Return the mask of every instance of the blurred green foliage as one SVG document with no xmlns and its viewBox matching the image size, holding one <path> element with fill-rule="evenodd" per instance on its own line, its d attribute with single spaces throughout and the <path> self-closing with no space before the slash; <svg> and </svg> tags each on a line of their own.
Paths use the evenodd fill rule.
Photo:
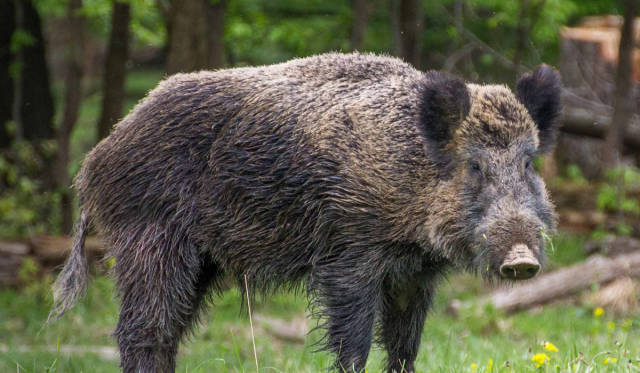
<svg viewBox="0 0 640 373">
<path fill-rule="evenodd" d="M 618 211 L 640 215 L 640 204 L 637 198 L 630 197 L 627 192 L 634 189 L 640 189 L 640 170 L 634 167 L 626 166 L 606 171 L 606 182 L 602 184 L 598 192 L 597 199 L 597 205 L 600 210 Z"/>
<path fill-rule="evenodd" d="M 470 33 L 485 43 L 498 54 L 509 60 L 513 59 L 516 49 L 518 28 L 523 24 L 522 15 L 530 26 L 521 58 L 523 66 L 533 66 L 542 62 L 557 64 L 559 32 L 561 26 L 577 22 L 585 15 L 619 12 L 615 2 L 610 0 L 539 0 L 535 1 L 485 0 L 464 1 L 461 19 L 464 30 L 457 29 L 455 25 L 454 7 L 457 0 L 423 0 L 424 18 L 424 28 L 422 46 L 426 69 L 440 69 L 445 63 L 446 59 L 467 44 Z M 245 65 L 266 64 L 328 51 L 347 51 L 352 14 L 347 1 L 316 1 L 300 2 L 289 0 L 230 0 L 226 19 L 225 40 L 230 65 Z M 391 11 L 391 0 L 374 0 L 365 38 L 364 51 L 390 54 L 393 49 L 390 15 Z M 468 57 L 466 62 L 456 65 L 456 72 L 470 78 L 496 82 L 513 83 L 513 76 L 505 73 L 505 67 L 499 64 L 495 55 L 476 48 Z M 524 13 L 520 8 L 525 3 L 530 4 Z"/>
<path fill-rule="evenodd" d="M 13 143 L 11 149 L 0 154 L 0 224 L 2 237 L 17 237 L 46 232 L 57 234 L 60 220 L 59 211 L 53 208 L 59 204 L 60 194 L 54 191 L 49 190 L 44 183 L 41 173 L 50 159 L 55 147 L 53 141 L 47 141 L 37 145 L 24 141 Z"/>
<path fill-rule="evenodd" d="M 426 69 L 441 69 L 446 59 L 468 43 L 470 33 L 508 60 L 513 59 L 517 48 L 518 30 L 523 26 L 528 28 L 521 59 L 523 66 L 533 66 L 543 61 L 552 64 L 557 63 L 559 30 L 562 26 L 575 23 L 587 15 L 620 13 L 619 4 L 613 0 L 530 0 L 524 1 L 502 0 L 423 0 L 424 30 L 422 37 L 422 50 Z M 311 0 L 302 2 L 294 0 L 229 0 L 225 15 L 225 48 L 228 66 L 239 66 L 267 64 L 329 51 L 348 51 L 352 15 L 349 0 Z M 132 20 L 133 47 L 150 46 L 163 47 L 168 37 L 160 4 L 169 5 L 169 0 L 125 0 L 132 4 Z M 364 42 L 364 51 L 389 54 L 393 51 L 391 21 L 392 0 L 373 0 Z M 477 47 L 455 71 L 470 78 L 511 83 L 513 76 L 507 74 L 495 55 Z M 84 0 L 83 9 L 91 33 L 98 38 L 107 39 L 112 0 Z M 44 18 L 63 16 L 68 0 L 34 0 Z M 456 28 L 456 13 L 461 22 L 464 30 Z M 462 3 L 462 12 L 455 13 L 456 3 Z"/>
<path fill-rule="evenodd" d="M 567 180 L 575 184 L 580 185 L 584 185 L 588 184 L 588 182 L 579 166 L 574 164 L 571 164 L 567 166 L 566 172 L 566 176 Z"/>
</svg>

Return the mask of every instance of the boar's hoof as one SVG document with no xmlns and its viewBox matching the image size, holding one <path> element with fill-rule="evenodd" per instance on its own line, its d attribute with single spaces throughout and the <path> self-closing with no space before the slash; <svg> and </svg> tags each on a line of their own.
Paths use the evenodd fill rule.
<svg viewBox="0 0 640 373">
<path fill-rule="evenodd" d="M 540 268 L 540 263 L 533 255 L 526 245 L 515 245 L 500 267 L 500 273 L 503 278 L 514 280 L 520 280 L 532 278 L 537 274 Z"/>
</svg>

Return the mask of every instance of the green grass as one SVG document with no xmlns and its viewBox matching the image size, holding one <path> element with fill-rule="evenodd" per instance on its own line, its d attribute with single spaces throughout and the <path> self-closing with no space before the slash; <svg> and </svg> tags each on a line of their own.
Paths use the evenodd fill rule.
<svg viewBox="0 0 640 373">
<path fill-rule="evenodd" d="M 587 258 L 584 250 L 584 246 L 586 239 L 585 237 L 560 231 L 558 234 L 553 237 L 551 244 L 547 244 L 546 252 L 550 262 L 549 267 L 550 269 L 579 262 Z"/>
<path fill-rule="evenodd" d="M 416 368 L 421 372 L 472 372 L 473 363 L 477 372 L 640 372 L 640 314 L 621 316 L 607 314 L 595 317 L 592 309 L 570 304 L 562 304 L 513 315 L 504 315 L 489 307 L 480 307 L 476 301 L 489 287 L 470 275 L 454 275 L 440 287 L 433 311 L 427 321 Z M 117 321 L 117 302 L 113 297 L 113 284 L 106 276 L 98 275 L 91 283 L 87 296 L 58 322 L 42 329 L 51 302 L 48 287 L 51 279 L 33 280 L 21 290 L 2 290 L 0 296 L 0 342 L 9 346 L 9 351 L 0 353 L 0 372 L 40 372 L 118 372 L 117 361 L 104 359 L 88 353 L 69 355 L 46 350 L 46 346 L 66 345 L 85 346 L 116 346 L 110 335 Z M 232 290 L 217 298 L 192 338 L 181 346 L 177 372 L 255 372 L 249 320 L 240 310 L 240 297 L 238 291 Z M 257 322 L 255 334 L 261 372 L 325 372 L 332 360 L 327 352 L 313 353 L 313 343 L 322 336 L 317 332 L 311 333 L 304 345 L 277 340 Z M 268 299 L 258 299 L 252 306 L 255 314 L 286 320 L 304 316 L 306 305 L 304 296 L 279 294 Z M 554 239 L 555 251 L 550 259 L 570 264 L 584 254 L 575 248 L 582 245 L 579 237 L 566 235 Z M 379 346 L 374 346 L 367 367 L 368 372 L 381 372 L 384 355 Z M 455 318 L 445 311 L 450 299 L 462 299 L 466 304 Z M 535 353 L 546 353 L 551 359 L 539 369 L 531 359 Z M 556 352 L 544 350 L 544 341 L 552 342 L 560 350 Z M 604 364 L 604 359 L 617 358 L 617 363 Z M 32 351 L 18 350 L 27 345 Z"/>
</svg>

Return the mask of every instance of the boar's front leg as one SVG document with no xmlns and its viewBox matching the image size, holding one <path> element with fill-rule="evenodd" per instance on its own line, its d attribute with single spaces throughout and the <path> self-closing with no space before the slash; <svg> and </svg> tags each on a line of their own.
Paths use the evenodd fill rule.
<svg viewBox="0 0 640 373">
<path fill-rule="evenodd" d="M 432 301 L 436 286 L 442 270 L 428 265 L 422 272 L 411 276 L 404 275 L 387 277 L 384 282 L 382 300 L 382 309 L 378 334 L 378 342 L 385 346 L 387 353 L 387 373 L 411 373 L 415 371 L 414 364 L 419 348 L 421 336 L 427 313 Z"/>
<path fill-rule="evenodd" d="M 320 316 L 327 321 L 324 326 L 327 330 L 327 348 L 338 356 L 334 368 L 339 372 L 363 372 L 372 342 L 375 315 L 379 305 L 379 293 L 380 285 L 379 276 L 363 255 L 352 255 L 344 253 L 315 265 L 312 272 L 310 289 L 320 303 L 321 310 Z"/>
</svg>

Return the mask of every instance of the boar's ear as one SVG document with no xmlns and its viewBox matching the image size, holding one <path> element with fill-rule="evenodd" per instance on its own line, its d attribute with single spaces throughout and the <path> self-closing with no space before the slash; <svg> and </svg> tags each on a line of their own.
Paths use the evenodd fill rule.
<svg viewBox="0 0 640 373">
<path fill-rule="evenodd" d="M 547 65 L 543 64 L 536 68 L 533 72 L 523 75 L 517 83 L 516 92 L 518 100 L 525 106 L 539 130 L 539 134 L 540 144 L 539 149 L 543 152 L 549 151 L 554 147 L 559 125 L 558 117 L 561 111 L 561 94 L 560 77 L 557 71 Z"/>
<path fill-rule="evenodd" d="M 470 109 L 470 96 L 466 84 L 462 80 L 439 72 L 432 71 L 426 73 L 423 82 L 423 88 L 420 107 L 419 129 L 426 142 L 426 150 L 437 160 L 446 162 L 451 157 L 446 154 L 446 147 L 450 142 L 456 130 L 468 114 Z"/>
</svg>

